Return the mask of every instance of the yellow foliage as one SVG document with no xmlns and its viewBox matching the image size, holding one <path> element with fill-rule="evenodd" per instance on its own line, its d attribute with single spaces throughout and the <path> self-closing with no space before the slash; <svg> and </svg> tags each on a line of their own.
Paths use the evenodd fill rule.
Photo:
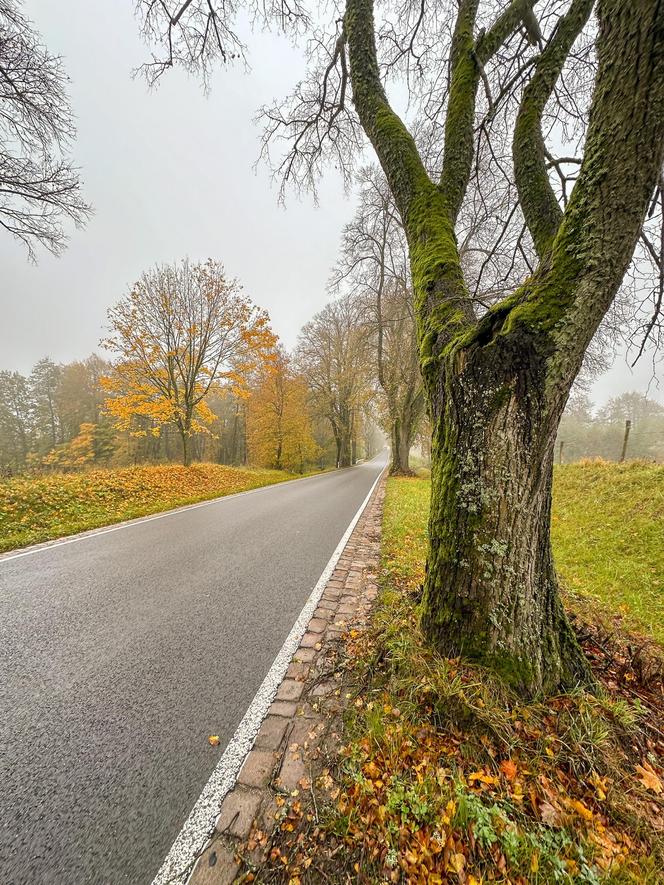
<svg viewBox="0 0 664 885">
<path fill-rule="evenodd" d="M 270 328 L 267 314 L 242 295 L 236 282 L 227 280 L 222 265 L 212 262 L 191 266 L 186 260 L 181 265 L 159 268 L 143 276 L 128 295 L 108 312 L 113 334 L 103 344 L 119 355 L 111 374 L 101 381 L 106 394 L 105 411 L 113 419 L 117 429 L 135 433 L 159 435 L 162 425 L 173 424 L 178 428 L 186 448 L 186 439 L 195 433 L 207 432 L 216 417 L 205 401 L 207 397 L 225 390 L 244 396 L 251 376 L 271 359 L 276 339 Z M 149 432 L 142 426 L 148 420 Z"/>
<path fill-rule="evenodd" d="M 285 354 L 278 352 L 272 361 L 261 374 L 247 401 L 247 442 L 251 462 L 261 466 L 303 472 L 306 465 L 314 461 L 319 455 L 319 449 L 312 435 L 311 420 L 307 400 L 307 385 L 304 378 L 294 373 Z"/>
</svg>

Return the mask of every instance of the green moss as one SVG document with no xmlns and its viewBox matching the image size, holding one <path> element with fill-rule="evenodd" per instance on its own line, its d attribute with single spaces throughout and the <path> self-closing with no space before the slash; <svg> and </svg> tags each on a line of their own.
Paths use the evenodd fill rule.
<svg viewBox="0 0 664 885">
<path fill-rule="evenodd" d="M 471 171 L 474 154 L 474 128 L 476 97 L 479 80 L 479 70 L 474 56 L 475 40 L 473 31 L 478 7 L 478 0 L 472 0 L 461 5 L 457 19 L 452 46 L 450 67 L 452 72 L 445 124 L 445 140 L 443 166 L 441 178 L 441 191 L 444 197 L 450 219 L 454 224 L 463 201 Z"/>
</svg>

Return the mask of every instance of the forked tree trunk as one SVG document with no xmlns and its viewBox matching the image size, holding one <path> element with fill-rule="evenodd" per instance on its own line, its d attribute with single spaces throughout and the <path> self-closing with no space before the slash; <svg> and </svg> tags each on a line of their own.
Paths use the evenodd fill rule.
<svg viewBox="0 0 664 885">
<path fill-rule="evenodd" d="M 433 404 L 432 493 L 429 528 L 430 546 L 422 609 L 422 627 L 439 651 L 451 657 L 461 655 L 491 667 L 516 688 L 530 694 L 591 681 L 588 665 L 562 609 L 552 557 L 549 531 L 554 443 L 559 418 L 544 402 L 542 378 L 532 354 L 523 353 L 522 367 L 515 371 L 478 348 L 475 362 L 466 354 L 461 372 L 447 365 L 439 395 Z"/>
<path fill-rule="evenodd" d="M 448 655 L 464 654 L 501 672 L 509 683 L 529 694 L 590 682 L 590 671 L 564 613 L 557 589 L 550 544 L 551 477 L 555 434 L 565 401 L 589 344 L 611 304 L 628 267 L 664 161 L 664 18 L 661 0 L 598 0 L 597 74 L 581 166 L 565 210 L 558 209 L 550 181 L 541 121 L 566 59 L 593 5 L 574 0 L 539 55 L 529 87 L 524 91 L 513 146 L 515 175 L 521 204 L 540 259 L 538 267 L 516 291 L 479 318 L 468 291 L 454 233 L 475 160 L 476 97 L 482 68 L 522 25 L 524 15 L 534 4 L 515 0 L 505 5 L 492 26 L 475 38 L 477 2 L 459 3 L 450 61 L 441 179 L 432 182 L 411 134 L 388 103 L 376 50 L 373 0 L 346 0 L 345 31 L 347 36 L 354 105 L 379 158 L 401 216 L 408 238 L 422 370 L 433 428 L 430 545 L 422 613 L 423 628 L 437 649 Z"/>
</svg>

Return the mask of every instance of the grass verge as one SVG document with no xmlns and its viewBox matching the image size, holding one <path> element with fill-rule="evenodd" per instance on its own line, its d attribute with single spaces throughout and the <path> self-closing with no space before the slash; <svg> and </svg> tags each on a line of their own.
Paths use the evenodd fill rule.
<svg viewBox="0 0 664 885">
<path fill-rule="evenodd" d="M 117 469 L 106 469 L 74 474 L 53 474 L 36 477 L 20 477 L 0 482 L 0 553 L 5 551 L 202 501 L 296 478 L 294 474 L 274 470 L 233 467 L 202 463 L 187 468 L 177 465 L 139 466 Z"/>
<path fill-rule="evenodd" d="M 585 624 L 581 608 L 576 613 L 577 627 L 602 688 L 596 696 L 581 692 L 525 703 L 482 668 L 436 655 L 424 642 L 419 632 L 417 602 L 423 572 L 428 485 L 423 479 L 393 479 L 388 482 L 383 525 L 381 591 L 370 630 L 349 634 L 344 679 L 347 702 L 341 750 L 335 765 L 322 771 L 315 782 L 321 791 L 315 811 L 296 826 L 288 820 L 281 827 L 282 844 L 272 851 L 273 862 L 260 882 L 439 883 L 474 885 L 485 883 L 590 885 L 664 882 L 664 735 L 661 712 L 662 690 L 661 670 L 646 680 L 634 664 L 630 637 L 599 636 L 596 626 Z"/>
<path fill-rule="evenodd" d="M 555 467 L 552 538 L 557 569 L 566 588 L 576 593 L 599 600 L 614 613 L 623 614 L 631 624 L 644 630 L 660 643 L 664 644 L 664 480 L 664 466 L 635 461 L 622 464 L 597 461 Z"/>
</svg>

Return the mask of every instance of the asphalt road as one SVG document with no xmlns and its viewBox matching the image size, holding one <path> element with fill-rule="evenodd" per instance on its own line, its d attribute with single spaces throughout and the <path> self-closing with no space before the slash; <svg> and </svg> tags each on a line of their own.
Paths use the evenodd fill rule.
<svg viewBox="0 0 664 885">
<path fill-rule="evenodd" d="M 340 539 L 385 462 L 382 456 L 368 464 L 264 489 L 85 538 L 0 562 L 0 885 L 103 883 L 150 883 Z M 221 736 L 220 746 L 212 749 L 206 740 L 211 733 Z"/>
</svg>

